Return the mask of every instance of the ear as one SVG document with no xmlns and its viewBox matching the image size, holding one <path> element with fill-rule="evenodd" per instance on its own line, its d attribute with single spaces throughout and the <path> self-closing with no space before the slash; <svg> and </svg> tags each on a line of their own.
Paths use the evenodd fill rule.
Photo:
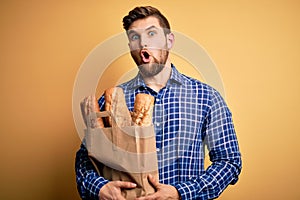
<svg viewBox="0 0 300 200">
<path fill-rule="evenodd" d="M 175 41 L 175 37 L 173 33 L 169 33 L 168 35 L 167 33 L 167 46 L 169 50 L 173 47 Z"/>
</svg>

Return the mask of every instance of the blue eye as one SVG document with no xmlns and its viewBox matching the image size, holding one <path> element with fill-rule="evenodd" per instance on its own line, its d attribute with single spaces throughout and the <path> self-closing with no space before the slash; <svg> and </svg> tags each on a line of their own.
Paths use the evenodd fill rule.
<svg viewBox="0 0 300 200">
<path fill-rule="evenodd" d="M 151 31 L 147 34 L 150 36 L 154 36 L 155 34 L 155 32 L 153 31 Z"/>
<path fill-rule="evenodd" d="M 135 34 L 135 36 L 134 34 L 131 38 L 131 40 L 135 41 L 133 40 L 138 40 L 139 38 L 139 36 Z"/>
</svg>

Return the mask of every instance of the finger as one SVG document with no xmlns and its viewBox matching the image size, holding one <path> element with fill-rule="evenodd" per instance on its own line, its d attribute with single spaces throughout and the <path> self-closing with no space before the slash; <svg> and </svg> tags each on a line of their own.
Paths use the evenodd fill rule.
<svg viewBox="0 0 300 200">
<path fill-rule="evenodd" d="M 135 183 L 123 181 L 115 181 L 115 186 L 121 188 L 135 188 L 137 185 Z"/>
<path fill-rule="evenodd" d="M 113 199 L 122 200 L 126 200 L 122 195 L 121 190 L 123 189 L 119 186 L 122 186 L 122 181 L 112 181 L 110 182 L 109 182 L 102 187 L 99 192 L 100 200 L 106 200 Z"/>
<path fill-rule="evenodd" d="M 156 181 L 155 177 L 154 177 L 150 174 L 149 173 L 148 178 L 149 182 L 157 189 L 159 187 L 160 183 Z"/>
</svg>

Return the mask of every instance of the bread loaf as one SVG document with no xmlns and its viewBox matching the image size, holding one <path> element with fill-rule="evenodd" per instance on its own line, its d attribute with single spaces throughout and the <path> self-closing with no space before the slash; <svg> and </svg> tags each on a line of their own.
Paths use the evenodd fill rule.
<svg viewBox="0 0 300 200">
<path fill-rule="evenodd" d="M 148 126 L 152 124 L 152 115 L 154 103 L 154 97 L 150 95 L 141 93 L 136 95 L 134 106 L 134 109 L 132 113 L 132 119 L 135 124 L 141 126 Z"/>
<path fill-rule="evenodd" d="M 127 107 L 124 94 L 122 89 L 118 87 L 112 87 L 114 88 L 110 88 L 105 91 L 105 109 L 106 111 L 110 111 L 117 125 L 121 127 L 124 126 L 130 126 L 132 122 L 130 113 Z M 108 124 L 108 126 L 112 126 L 112 118 L 107 116 L 106 121 Z"/>
<path fill-rule="evenodd" d="M 141 93 L 136 95 L 135 99 L 133 112 L 130 114 L 126 104 L 125 97 L 122 89 L 118 87 L 114 87 L 106 90 L 104 94 L 105 100 L 105 110 L 110 111 L 115 120 L 116 124 L 121 127 L 124 126 L 129 126 L 133 123 L 140 126 L 148 126 L 152 124 L 152 115 L 154 103 L 154 97 L 148 94 Z M 107 116 L 106 121 L 107 126 L 112 126 L 112 118 Z"/>
</svg>

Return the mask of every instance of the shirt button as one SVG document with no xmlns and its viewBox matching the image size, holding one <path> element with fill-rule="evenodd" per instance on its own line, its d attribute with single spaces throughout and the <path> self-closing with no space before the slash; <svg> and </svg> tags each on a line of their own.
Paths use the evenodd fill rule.
<svg viewBox="0 0 300 200">
<path fill-rule="evenodd" d="M 161 123 L 156 123 L 156 126 L 159 126 L 160 124 Z"/>
<path fill-rule="evenodd" d="M 159 102 L 161 100 L 157 98 L 156 101 Z"/>
<path fill-rule="evenodd" d="M 156 148 L 156 151 L 159 152 L 161 150 L 158 148 Z"/>
</svg>

